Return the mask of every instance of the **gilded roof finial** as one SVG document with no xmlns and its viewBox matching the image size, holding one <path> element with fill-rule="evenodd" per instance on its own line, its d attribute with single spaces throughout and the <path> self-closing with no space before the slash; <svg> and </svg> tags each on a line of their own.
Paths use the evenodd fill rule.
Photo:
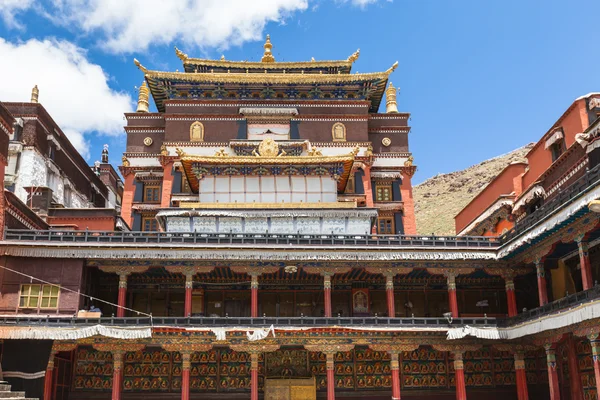
<svg viewBox="0 0 600 400">
<path fill-rule="evenodd" d="M 398 67 L 398 62 L 396 61 L 387 71 L 386 69 L 386 73 L 390 74 L 391 73 Z"/>
<path fill-rule="evenodd" d="M 149 112 L 149 91 L 145 81 L 144 81 L 140 87 L 139 90 L 137 108 L 136 112 Z"/>
<path fill-rule="evenodd" d="M 106 163 L 105 164 L 109 162 L 109 157 L 108 144 L 104 144 L 101 156 L 102 163 Z"/>
<path fill-rule="evenodd" d="M 134 63 L 142 72 L 147 73 L 148 71 L 138 60 L 134 58 Z"/>
<path fill-rule="evenodd" d="M 354 63 L 359 57 L 360 53 L 360 49 L 356 49 L 358 50 L 352 54 L 352 55 L 348 57 L 347 61 Z"/>
<path fill-rule="evenodd" d="M 221 55 L 220 61 L 226 61 L 225 56 L 223 55 Z"/>
<path fill-rule="evenodd" d="M 272 54 L 271 48 L 272 50 L 272 45 L 270 39 L 270 35 L 266 35 L 266 41 L 264 45 L 265 52 L 261 60 L 263 62 L 268 63 L 275 62 L 275 58 Z"/>
<path fill-rule="evenodd" d="M 397 91 L 395 87 L 393 85 L 391 81 L 386 91 L 386 113 L 398 113 L 397 104 L 396 97 L 397 99 Z"/>
<path fill-rule="evenodd" d="M 33 103 L 38 103 L 39 91 L 37 85 L 35 85 L 32 90 L 31 94 L 31 98 L 30 102 Z"/>
<path fill-rule="evenodd" d="M 188 59 L 188 55 L 185 53 L 184 53 L 176 47 L 175 46 L 175 51 L 178 58 L 179 58 L 183 61 L 186 61 Z"/>
</svg>

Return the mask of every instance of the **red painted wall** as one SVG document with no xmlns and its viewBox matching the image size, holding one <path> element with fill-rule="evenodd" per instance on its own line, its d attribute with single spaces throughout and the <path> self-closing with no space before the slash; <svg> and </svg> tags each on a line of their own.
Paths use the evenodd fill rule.
<svg viewBox="0 0 600 400">
<path fill-rule="evenodd" d="M 514 192 L 518 195 L 517 191 L 520 189 L 515 183 L 516 179 L 524 173 L 526 169 L 526 164 L 522 163 L 516 163 L 508 166 L 494 179 L 464 208 L 459 213 L 455 218 L 455 224 L 456 232 L 459 233 L 488 208 L 502 195 L 508 195 Z"/>
<path fill-rule="evenodd" d="M 82 289 L 83 260 L 71 259 L 18 258 L 4 256 L 0 260 L 0 265 L 22 273 L 72 290 L 76 292 Z M 77 293 L 61 290 L 59 296 L 59 308 L 52 310 L 19 309 L 20 284 L 34 284 L 43 283 L 0 267 L 0 289 L 2 294 L 0 298 L 0 312 L 8 313 L 53 314 L 74 314 L 80 307 L 80 297 Z"/>
</svg>

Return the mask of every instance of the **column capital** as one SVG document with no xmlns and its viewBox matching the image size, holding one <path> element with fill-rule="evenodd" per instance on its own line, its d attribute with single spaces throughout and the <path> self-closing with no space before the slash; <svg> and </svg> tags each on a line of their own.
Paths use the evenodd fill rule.
<svg viewBox="0 0 600 400">
<path fill-rule="evenodd" d="M 555 349 L 554 345 L 550 344 L 545 344 L 544 347 L 547 357 L 547 366 L 553 370 L 557 369 L 556 368 L 556 358 Z"/>
<path fill-rule="evenodd" d="M 331 275 L 325 274 L 327 275 L 323 275 L 324 277 L 324 288 L 327 289 L 331 289 Z"/>
<path fill-rule="evenodd" d="M 191 352 L 185 352 L 183 353 L 182 354 L 182 369 L 185 370 L 190 370 L 191 368 Z"/>
<path fill-rule="evenodd" d="M 230 347 L 233 351 L 240 352 L 245 352 L 251 354 L 255 354 L 257 355 L 261 353 L 272 352 L 278 350 L 281 346 L 278 344 L 259 344 L 250 343 L 246 344 L 240 344 L 230 345 Z"/>
<path fill-rule="evenodd" d="M 545 277 L 545 268 L 544 264 L 540 259 L 538 263 L 537 260 L 535 264 L 536 268 L 536 272 L 538 277 Z"/>
<path fill-rule="evenodd" d="M 339 352 L 345 352 L 353 350 L 355 344 L 344 344 L 326 343 L 321 344 L 309 345 L 304 345 L 305 349 L 311 352 L 321 352 L 332 356 Z"/>
<path fill-rule="evenodd" d="M 510 279 L 506 278 L 505 281 L 505 290 L 508 291 L 515 291 L 515 285 L 513 279 Z"/>
<path fill-rule="evenodd" d="M 525 354 L 522 352 L 515 352 L 514 354 L 514 358 L 515 370 L 524 370 L 525 368 Z"/>
</svg>

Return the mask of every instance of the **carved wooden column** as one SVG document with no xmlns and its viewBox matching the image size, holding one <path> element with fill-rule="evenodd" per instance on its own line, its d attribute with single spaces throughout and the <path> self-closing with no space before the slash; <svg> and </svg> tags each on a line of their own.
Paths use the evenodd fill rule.
<svg viewBox="0 0 600 400">
<path fill-rule="evenodd" d="M 119 275 L 118 301 L 117 316 L 120 318 L 125 316 L 126 301 L 127 283 L 128 276 L 133 273 L 142 273 L 148 270 L 148 267 L 140 266 L 102 266 L 98 268 L 103 272 L 110 273 L 115 273 Z"/>
<path fill-rule="evenodd" d="M 544 345 L 547 357 L 548 376 L 549 382 L 550 396 L 550 400 L 560 400 L 560 392 L 558 376 L 556 366 L 557 368 L 555 349 L 555 345 L 549 343 Z"/>
<path fill-rule="evenodd" d="M 427 268 L 427 271 L 431 274 L 443 274 L 447 278 L 447 282 L 449 299 L 449 307 L 453 318 L 458 318 L 459 314 L 457 298 L 456 293 L 456 277 L 460 275 L 467 275 L 475 271 L 475 268 L 463 267 L 458 267 L 453 268 Z"/>
<path fill-rule="evenodd" d="M 325 317 L 329 318 L 332 317 L 331 291 L 331 276 L 334 274 L 324 273 L 323 272 L 324 280 L 324 311 Z"/>
<path fill-rule="evenodd" d="M 238 345 L 230 345 L 231 349 L 238 352 L 245 352 L 250 354 L 251 364 L 251 400 L 258 400 L 259 398 L 258 366 L 259 360 L 259 354 L 269 352 L 275 351 L 279 349 L 279 345 L 275 344 L 242 344 Z"/>
<path fill-rule="evenodd" d="M 516 377 L 517 392 L 518 400 L 529 400 L 527 381 L 524 358 L 525 358 L 524 352 L 520 351 L 516 351 L 514 354 L 514 361 Z"/>
<path fill-rule="evenodd" d="M 446 274 L 447 280 L 448 291 L 449 299 L 449 307 L 453 318 L 458 318 L 459 316 L 458 305 L 457 301 L 456 288 L 456 284 L 455 280 L 457 275 L 458 274 L 448 273 Z"/>
<path fill-rule="evenodd" d="M 179 273 L 185 275 L 185 292 L 184 315 L 186 317 L 190 317 L 192 313 L 192 303 L 193 281 L 194 276 L 199 273 L 210 273 L 215 267 L 202 267 L 198 266 L 194 267 L 186 266 L 176 266 L 174 267 L 167 267 L 167 271 L 174 273 Z"/>
<path fill-rule="evenodd" d="M 309 351 L 322 352 L 326 354 L 327 391 L 327 400 L 335 400 L 335 371 L 334 358 L 337 353 L 350 351 L 354 348 L 354 344 L 319 344 L 317 345 L 304 345 L 305 349 Z"/>
<path fill-rule="evenodd" d="M 255 273 L 250 273 L 251 279 L 251 317 L 256 318 L 258 317 L 258 278 L 259 274 Z"/>
<path fill-rule="evenodd" d="M 518 312 L 517 311 L 514 280 L 512 278 L 506 277 L 505 280 L 505 287 L 507 298 L 508 317 L 516 316 Z"/>
<path fill-rule="evenodd" d="M 446 351 L 451 353 L 454 357 L 455 382 L 456 384 L 456 400 L 466 400 L 467 398 L 464 369 L 463 356 L 464 352 L 469 351 L 474 351 L 482 347 L 480 345 L 458 345 L 436 344 L 432 344 L 433 348 L 439 351 Z"/>
<path fill-rule="evenodd" d="M 578 361 L 577 353 L 573 337 L 574 336 L 568 333 L 565 343 L 567 348 L 567 353 L 569 373 L 571 400 L 583 400 L 583 390 L 582 386 Z"/>
<path fill-rule="evenodd" d="M 457 400 L 467 400 L 466 390 L 465 377 L 464 373 L 463 352 L 461 351 L 453 351 L 454 359 L 455 380 L 456 386 L 456 396 Z"/>
<path fill-rule="evenodd" d="M 589 257 L 588 248 L 588 242 L 584 240 L 584 236 L 580 234 L 576 239 L 578 246 L 580 260 L 580 264 L 582 279 L 583 290 L 587 290 L 593 287 L 592 271 Z"/>
<path fill-rule="evenodd" d="M 124 355 L 126 351 L 139 351 L 144 349 L 145 345 L 132 343 L 131 344 L 109 343 L 97 343 L 92 346 L 98 351 L 111 352 L 113 357 L 113 370 L 112 393 L 111 400 L 120 400 L 122 391 L 123 363 Z"/>
<path fill-rule="evenodd" d="M 600 342 L 598 333 L 593 333 L 586 336 L 590 341 L 592 351 L 593 363 L 595 375 L 596 389 L 598 400 L 600 400 Z"/>
<path fill-rule="evenodd" d="M 277 267 L 240 267 L 236 266 L 234 267 L 230 267 L 233 272 L 238 273 L 245 273 L 251 276 L 251 317 L 256 319 L 259 315 L 258 310 L 258 288 L 259 286 L 258 277 L 266 272 L 267 274 L 276 272 L 281 268 Z"/>
<path fill-rule="evenodd" d="M 539 258 L 534 261 L 535 263 L 537 275 L 538 291 L 539 301 L 540 307 L 548 303 L 547 286 L 545 275 L 545 269 L 543 259 Z"/>
<path fill-rule="evenodd" d="M 209 351 L 212 347 L 212 345 L 208 344 L 186 343 L 184 344 L 165 344 L 162 346 L 166 351 L 179 352 L 182 357 L 182 369 L 181 400 L 190 400 L 190 380 L 191 358 L 191 354 L 194 352 L 204 352 Z"/>
<path fill-rule="evenodd" d="M 377 344 L 368 346 L 375 351 L 385 351 L 389 353 L 391 357 L 390 365 L 391 369 L 392 391 L 392 400 L 401 400 L 401 384 L 399 362 L 399 352 L 411 352 L 419 348 L 419 344 L 400 344 L 402 345 L 394 344 L 387 345 L 381 344 Z"/>
<path fill-rule="evenodd" d="M 393 318 L 396 316 L 395 311 L 394 284 L 395 273 L 389 273 L 385 275 L 386 279 L 386 291 L 387 299 L 388 317 Z"/>
</svg>

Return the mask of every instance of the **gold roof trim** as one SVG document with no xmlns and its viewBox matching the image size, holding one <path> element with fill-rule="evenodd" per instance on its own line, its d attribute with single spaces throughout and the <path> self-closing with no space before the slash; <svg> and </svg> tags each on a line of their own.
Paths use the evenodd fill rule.
<svg viewBox="0 0 600 400">
<path fill-rule="evenodd" d="M 343 202 L 300 202 L 278 203 L 264 203 L 260 202 L 250 203 L 212 203 L 190 202 L 179 202 L 179 208 L 196 209 L 353 209 L 358 207 L 356 201 L 345 201 Z"/>
<path fill-rule="evenodd" d="M 320 164 L 343 163 L 354 161 L 354 154 L 338 156 L 258 156 L 245 156 L 223 155 L 206 156 L 202 155 L 188 155 L 177 149 L 180 153 L 180 157 L 183 164 L 194 163 L 219 164 L 252 164 L 279 165 L 277 164 L 289 165 Z"/>
<path fill-rule="evenodd" d="M 284 84 L 291 83 L 321 83 L 328 82 L 339 83 L 357 81 L 363 81 L 377 79 L 387 79 L 397 66 L 397 63 L 384 72 L 353 74 L 295 74 L 288 73 L 284 74 L 278 73 L 267 74 L 243 73 L 198 73 L 168 72 L 154 71 L 148 70 L 135 60 L 137 67 L 146 74 L 148 78 L 161 79 L 172 79 L 193 82 L 205 82 L 228 83 L 232 82 L 249 83 L 280 83 Z"/>
</svg>

